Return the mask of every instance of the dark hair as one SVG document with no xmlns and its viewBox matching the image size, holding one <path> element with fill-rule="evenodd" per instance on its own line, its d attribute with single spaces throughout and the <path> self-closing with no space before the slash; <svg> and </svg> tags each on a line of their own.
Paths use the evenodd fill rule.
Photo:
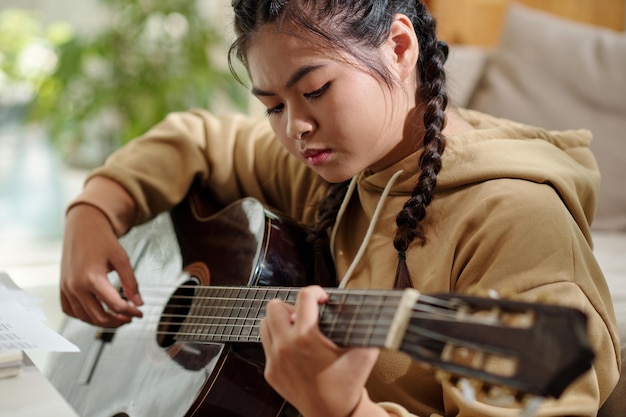
<svg viewBox="0 0 626 417">
<path fill-rule="evenodd" d="M 410 244 L 416 239 L 423 245 L 427 242 L 420 222 L 426 217 L 426 209 L 431 202 L 441 164 L 441 156 L 445 147 L 445 139 L 442 134 L 446 121 L 445 112 L 448 102 L 445 86 L 444 64 L 448 53 L 447 45 L 437 39 L 436 22 L 422 2 L 415 0 L 233 0 L 237 38 L 229 50 L 229 63 L 233 69 L 232 60 L 234 55 L 247 66 L 246 54 L 249 40 L 264 25 L 271 24 L 288 28 L 292 35 L 318 39 L 321 46 L 338 49 L 354 57 L 371 71 L 373 75 L 392 87 L 395 81 L 376 53 L 378 49 L 387 39 L 395 14 L 404 14 L 410 19 L 414 27 L 419 44 L 417 100 L 423 110 L 424 136 L 415 140 L 423 140 L 423 153 L 419 162 L 420 175 L 412 194 L 396 218 L 397 228 L 393 244 L 399 255 L 399 264 L 394 287 L 411 287 L 410 277 L 404 261 L 406 252 Z M 315 234 L 322 239 L 327 239 L 327 230 L 333 225 L 341 202 L 347 190 L 348 182 L 334 185 L 326 201 L 320 206 L 318 223 L 314 229 Z"/>
</svg>

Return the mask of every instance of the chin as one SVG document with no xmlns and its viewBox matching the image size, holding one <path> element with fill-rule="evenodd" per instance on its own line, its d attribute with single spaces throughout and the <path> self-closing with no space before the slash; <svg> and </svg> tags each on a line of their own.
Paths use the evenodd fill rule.
<svg viewBox="0 0 626 417">
<path fill-rule="evenodd" d="M 318 175 L 319 175 L 326 181 L 330 183 L 340 183 L 352 179 L 356 173 L 352 173 L 344 171 L 340 172 L 336 170 L 314 169 Z"/>
</svg>

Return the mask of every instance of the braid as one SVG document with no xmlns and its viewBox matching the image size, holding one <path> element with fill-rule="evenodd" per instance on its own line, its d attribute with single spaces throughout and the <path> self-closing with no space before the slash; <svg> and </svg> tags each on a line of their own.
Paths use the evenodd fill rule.
<svg viewBox="0 0 626 417">
<path fill-rule="evenodd" d="M 417 10 L 421 20 L 420 55 L 418 61 L 418 67 L 420 79 L 420 86 L 417 91 L 418 101 L 425 102 L 425 109 L 423 117 L 424 126 L 423 151 L 419 162 L 420 172 L 419 178 L 410 198 L 395 219 L 398 227 L 394 240 L 394 246 L 399 254 L 399 263 L 394 286 L 402 288 L 412 285 L 405 261 L 406 252 L 410 244 L 417 238 L 423 246 L 427 241 L 420 223 L 426 217 L 426 209 L 431 203 L 437 180 L 437 176 L 442 167 L 441 156 L 445 148 L 445 137 L 441 134 L 446 122 L 445 110 L 448 103 L 445 84 L 446 80 L 444 69 L 444 64 L 447 58 L 448 48 L 444 42 L 438 40 L 436 34 L 436 22 L 421 2 L 417 0 Z"/>
</svg>

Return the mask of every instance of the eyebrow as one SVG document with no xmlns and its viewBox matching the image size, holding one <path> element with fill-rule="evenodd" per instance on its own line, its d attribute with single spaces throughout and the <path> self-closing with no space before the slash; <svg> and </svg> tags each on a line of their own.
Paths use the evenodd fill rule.
<svg viewBox="0 0 626 417">
<path fill-rule="evenodd" d="M 288 89 L 292 87 L 299 81 L 308 74 L 314 71 L 327 66 L 324 64 L 319 64 L 315 65 L 310 65 L 304 66 L 298 69 L 289 79 L 285 85 L 285 88 Z M 271 92 L 265 91 L 254 86 L 251 90 L 252 94 L 256 96 L 273 96 L 276 94 Z"/>
</svg>

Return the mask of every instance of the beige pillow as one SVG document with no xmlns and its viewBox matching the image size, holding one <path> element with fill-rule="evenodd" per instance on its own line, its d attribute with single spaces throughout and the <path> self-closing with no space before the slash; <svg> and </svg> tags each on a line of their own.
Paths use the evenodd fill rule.
<svg viewBox="0 0 626 417">
<path fill-rule="evenodd" d="M 568 20 L 514 3 L 509 9 L 499 46 L 489 59 L 486 70 L 468 106 L 488 113 L 551 129 L 587 128 L 593 132 L 594 138 L 591 147 L 598 161 L 602 175 L 602 179 L 597 210 L 593 228 L 597 230 L 626 230 L 626 98 L 626 34 Z"/>
<path fill-rule="evenodd" d="M 458 107 L 467 107 L 470 99 L 483 73 L 489 52 L 485 48 L 461 45 L 451 45 L 449 48 L 449 54 L 445 65 L 447 80 L 447 88 L 450 105 Z"/>
</svg>

